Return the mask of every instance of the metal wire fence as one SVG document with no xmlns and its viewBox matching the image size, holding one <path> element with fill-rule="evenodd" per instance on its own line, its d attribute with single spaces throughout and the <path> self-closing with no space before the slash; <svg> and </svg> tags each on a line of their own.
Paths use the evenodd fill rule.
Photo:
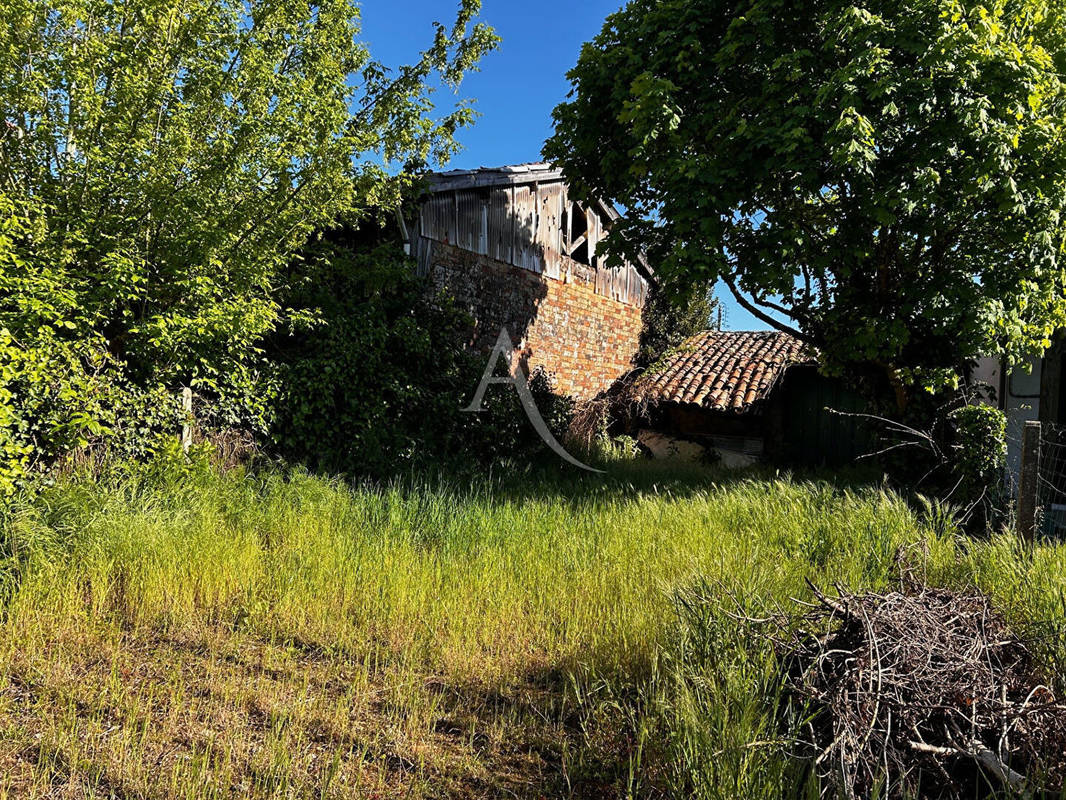
<svg viewBox="0 0 1066 800">
<path fill-rule="evenodd" d="M 1037 520 L 1038 530 L 1045 535 L 1054 536 L 1066 536 L 1066 425 L 1043 422 L 1040 427 L 1040 453 L 1038 462 L 1036 506 L 1038 516 Z"/>
</svg>

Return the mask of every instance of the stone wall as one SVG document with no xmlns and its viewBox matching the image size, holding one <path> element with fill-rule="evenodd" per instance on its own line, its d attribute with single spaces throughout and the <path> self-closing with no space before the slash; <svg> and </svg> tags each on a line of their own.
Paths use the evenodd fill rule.
<svg viewBox="0 0 1066 800">
<path fill-rule="evenodd" d="M 434 289 L 453 297 L 473 315 L 475 322 L 470 344 L 480 350 L 489 351 L 496 342 L 501 326 L 505 326 L 527 371 L 541 366 L 551 375 L 555 391 L 581 399 L 591 398 L 629 370 L 637 350 L 642 326 L 641 308 L 596 293 L 594 270 L 565 257 L 557 280 L 434 240 L 427 258 L 428 274 Z"/>
</svg>

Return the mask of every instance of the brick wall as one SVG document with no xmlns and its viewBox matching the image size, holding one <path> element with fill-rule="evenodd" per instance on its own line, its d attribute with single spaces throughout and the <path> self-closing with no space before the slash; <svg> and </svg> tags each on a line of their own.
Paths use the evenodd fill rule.
<svg viewBox="0 0 1066 800">
<path fill-rule="evenodd" d="M 596 294 L 594 270 L 564 257 L 559 281 L 446 244 L 433 241 L 428 272 L 434 289 L 451 295 L 476 318 L 470 345 L 487 352 L 495 343 L 502 325 L 507 327 L 520 357 L 529 370 L 542 367 L 551 374 L 555 391 L 583 400 L 594 396 L 631 368 L 632 359 L 637 350 L 642 325 L 641 308 Z"/>
</svg>

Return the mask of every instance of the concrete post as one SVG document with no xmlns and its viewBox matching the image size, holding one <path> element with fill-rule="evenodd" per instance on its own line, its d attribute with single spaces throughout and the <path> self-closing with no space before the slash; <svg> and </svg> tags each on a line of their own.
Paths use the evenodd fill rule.
<svg viewBox="0 0 1066 800">
<path fill-rule="evenodd" d="M 193 436 L 193 426 L 194 422 L 193 413 L 193 404 L 192 391 L 190 387 L 184 387 L 182 391 L 182 409 L 184 413 L 184 418 L 181 437 L 181 444 L 183 452 L 187 453 L 191 447 Z"/>
</svg>

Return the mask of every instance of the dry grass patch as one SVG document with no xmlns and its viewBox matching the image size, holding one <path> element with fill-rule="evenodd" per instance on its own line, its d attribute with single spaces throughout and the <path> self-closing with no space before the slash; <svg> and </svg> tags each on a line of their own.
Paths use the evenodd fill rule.
<svg viewBox="0 0 1066 800">
<path fill-rule="evenodd" d="M 271 643 L 220 628 L 170 636 L 101 628 L 67 632 L 60 638 L 9 652 L 0 686 L 0 768 L 3 792 L 12 797 L 142 797 L 146 798 L 260 796 L 311 797 L 534 797 L 560 791 L 562 755 L 578 736 L 555 718 L 560 704 L 553 687 L 539 686 L 532 680 L 505 693 L 472 687 L 456 688 L 441 677 L 405 671 L 290 643 Z"/>
</svg>

